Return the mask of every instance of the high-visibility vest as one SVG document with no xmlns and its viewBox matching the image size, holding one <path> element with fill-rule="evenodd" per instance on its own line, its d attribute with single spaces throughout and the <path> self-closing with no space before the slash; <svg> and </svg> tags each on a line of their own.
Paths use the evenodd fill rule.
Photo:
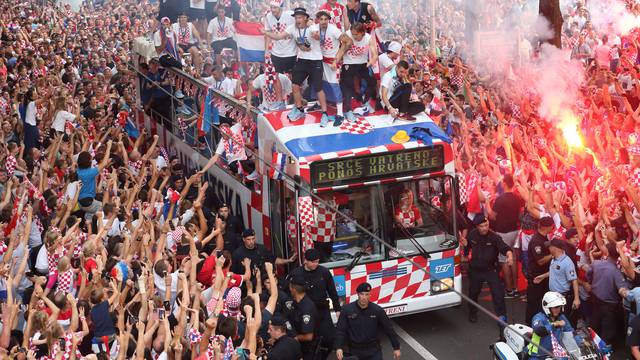
<svg viewBox="0 0 640 360">
<path fill-rule="evenodd" d="M 529 356 L 537 356 L 539 351 L 539 348 L 541 337 L 534 332 L 531 337 L 531 342 L 529 343 L 527 347 Z"/>
</svg>

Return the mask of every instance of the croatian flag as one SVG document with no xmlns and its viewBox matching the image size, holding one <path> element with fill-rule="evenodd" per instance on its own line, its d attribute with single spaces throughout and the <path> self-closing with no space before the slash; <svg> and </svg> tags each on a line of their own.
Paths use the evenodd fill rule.
<svg viewBox="0 0 640 360">
<path fill-rule="evenodd" d="M 272 179 L 281 180 L 283 179 L 283 175 L 285 171 L 285 168 L 287 160 L 287 155 L 277 152 L 273 152 L 272 163 L 273 167 L 270 170 L 270 176 Z"/>
<path fill-rule="evenodd" d="M 264 56 L 265 52 L 264 43 L 264 36 L 260 31 L 262 24 L 250 22 L 235 22 L 234 24 L 236 32 L 236 40 L 239 51 L 239 60 L 247 62 L 264 62 Z"/>
</svg>

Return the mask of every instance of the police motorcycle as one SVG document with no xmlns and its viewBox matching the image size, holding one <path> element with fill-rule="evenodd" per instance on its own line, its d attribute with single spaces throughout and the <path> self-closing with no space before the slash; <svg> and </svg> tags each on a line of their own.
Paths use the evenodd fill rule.
<svg viewBox="0 0 640 360">
<path fill-rule="evenodd" d="M 554 354 L 555 357 L 547 356 L 547 360 L 553 359 L 572 360 L 608 360 L 608 353 L 600 349 L 599 345 L 595 339 L 599 339 L 595 333 L 587 327 L 583 321 L 579 321 L 577 327 L 571 331 L 563 332 L 561 338 L 556 340 L 561 344 L 563 354 Z M 529 340 L 536 336 L 532 328 L 522 324 L 507 325 L 503 330 L 503 340 L 490 345 L 492 359 L 497 360 L 525 360 L 530 358 L 529 353 Z M 549 317 L 551 308 L 559 306 L 564 307 L 566 304 L 566 299 L 561 294 L 553 292 L 548 292 L 543 299 L 543 311 Z"/>
</svg>

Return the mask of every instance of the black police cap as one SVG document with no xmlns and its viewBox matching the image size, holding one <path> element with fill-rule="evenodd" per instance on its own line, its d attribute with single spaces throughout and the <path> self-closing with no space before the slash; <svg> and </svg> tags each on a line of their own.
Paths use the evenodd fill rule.
<svg viewBox="0 0 640 360">
<path fill-rule="evenodd" d="M 313 248 L 312 248 L 305 251 L 304 256 L 305 260 L 310 261 L 315 261 L 320 259 L 320 253 L 317 249 Z"/>
<path fill-rule="evenodd" d="M 357 293 L 370 292 L 372 288 L 370 284 L 366 282 L 364 282 L 357 287 L 356 291 Z"/>
<path fill-rule="evenodd" d="M 255 231 L 253 229 L 249 228 L 243 231 L 242 236 L 244 238 L 252 236 L 255 236 Z"/>
</svg>

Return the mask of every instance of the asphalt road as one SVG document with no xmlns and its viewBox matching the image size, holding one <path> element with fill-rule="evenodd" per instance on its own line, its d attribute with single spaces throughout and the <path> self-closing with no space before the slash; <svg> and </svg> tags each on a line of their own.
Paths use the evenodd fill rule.
<svg viewBox="0 0 640 360">
<path fill-rule="evenodd" d="M 400 329 L 402 360 L 430 360 L 437 359 L 476 360 L 493 359 L 489 347 L 497 338 L 499 334 L 496 322 L 480 311 L 478 323 L 470 323 L 467 318 L 468 310 L 467 304 L 458 307 L 394 318 L 394 322 Z M 521 299 L 506 299 L 507 310 L 510 323 L 524 321 L 526 303 Z M 480 296 L 480 304 L 493 311 L 489 290 L 486 286 Z M 381 341 L 383 345 L 384 359 L 393 359 L 389 340 L 383 337 Z M 627 359 L 626 354 L 618 352 L 613 354 L 610 360 L 622 360 Z M 466 278 L 463 278 L 463 284 L 466 292 Z"/>
</svg>

